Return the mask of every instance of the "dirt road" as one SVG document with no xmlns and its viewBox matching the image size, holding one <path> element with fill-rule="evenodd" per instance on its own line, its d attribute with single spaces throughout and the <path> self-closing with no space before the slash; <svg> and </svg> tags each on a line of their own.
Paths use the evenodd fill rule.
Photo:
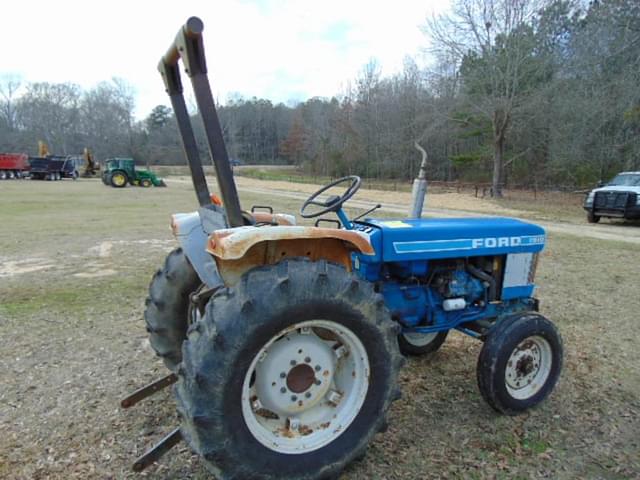
<svg viewBox="0 0 640 480">
<path fill-rule="evenodd" d="M 500 215 L 525 219 L 530 218 L 529 212 L 499 206 L 482 199 L 475 198 L 469 195 L 451 193 L 434 195 L 427 197 L 427 207 L 423 213 L 427 216 L 449 217 L 472 216 L 489 216 Z M 618 241 L 627 243 L 640 244 L 640 228 L 636 225 L 631 225 L 619 222 L 598 225 L 542 221 L 536 220 L 536 222 L 550 232 L 602 240 Z M 236 180 L 239 191 L 268 196 L 275 196 L 303 201 L 312 193 L 321 187 L 319 185 L 260 180 L 237 176 Z M 349 201 L 349 206 L 360 209 L 369 209 L 378 202 L 382 204 L 380 212 L 405 215 L 410 203 L 410 194 L 405 192 L 396 192 L 361 189 L 356 198 Z M 189 179 L 182 177 L 169 178 L 169 183 L 192 183 Z M 210 178 L 209 182 L 212 186 L 216 179 Z M 445 206 L 451 204 L 451 209 Z"/>
</svg>

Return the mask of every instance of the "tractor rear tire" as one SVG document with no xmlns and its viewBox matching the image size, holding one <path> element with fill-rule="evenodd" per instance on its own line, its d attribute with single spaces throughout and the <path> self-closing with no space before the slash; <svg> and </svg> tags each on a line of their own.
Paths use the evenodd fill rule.
<svg viewBox="0 0 640 480">
<path fill-rule="evenodd" d="M 442 345 L 446 339 L 449 331 L 444 331 L 425 334 L 409 334 L 401 333 L 398 337 L 399 348 L 402 353 L 407 356 L 413 355 L 414 356 L 430 354 L 438 350 Z"/>
<path fill-rule="evenodd" d="M 535 406 L 544 400 L 553 390 L 558 380 L 562 368 L 563 358 L 563 346 L 561 337 L 553 323 L 540 314 L 533 312 L 524 312 L 504 319 L 490 331 L 479 356 L 477 366 L 477 378 L 479 389 L 483 397 L 494 410 L 507 415 L 515 415 Z"/>
<path fill-rule="evenodd" d="M 175 372 L 182 358 L 182 344 L 186 336 L 188 325 L 190 295 L 200 287 L 201 281 L 181 248 L 177 248 L 167 256 L 163 269 L 157 271 L 151 281 L 144 316 L 151 346 L 158 356 L 162 358 L 167 368 Z"/>
<path fill-rule="evenodd" d="M 179 380 L 175 388 L 182 434 L 192 449 L 202 457 L 207 468 L 220 480 L 241 479 L 273 480 L 277 479 L 308 480 L 336 478 L 348 463 L 362 456 L 374 435 L 384 429 L 387 410 L 399 394 L 396 384 L 398 371 L 404 360 L 398 349 L 397 337 L 399 326 L 393 322 L 381 296 L 375 292 L 370 284 L 347 272 L 343 267 L 323 261 L 313 263 L 306 259 L 289 259 L 275 265 L 258 267 L 244 274 L 236 286 L 219 290 L 207 304 L 205 315 L 190 326 L 187 340 L 183 344 L 183 361 L 178 371 Z M 275 413 L 273 402 L 283 409 Z"/>
<path fill-rule="evenodd" d="M 115 171 L 117 172 L 112 173 L 109 178 L 110 185 L 115 188 L 122 188 L 126 187 L 127 183 L 128 180 L 126 175 L 120 171 Z"/>
</svg>

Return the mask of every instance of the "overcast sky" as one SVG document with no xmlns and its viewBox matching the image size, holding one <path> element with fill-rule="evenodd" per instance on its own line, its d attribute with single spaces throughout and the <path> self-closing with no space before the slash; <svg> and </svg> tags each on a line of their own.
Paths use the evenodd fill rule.
<svg viewBox="0 0 640 480">
<path fill-rule="evenodd" d="M 282 0 L 221 0 L 135 1 L 13 0 L 5 2 L 2 15 L 0 73 L 18 73 L 27 81 L 73 82 L 87 88 L 115 76 L 127 80 L 135 89 L 137 96 L 136 116 L 141 119 L 157 104 L 168 103 L 156 66 L 178 29 L 189 16 L 196 15 L 203 19 L 206 56 L 214 95 L 223 102 L 234 92 L 246 97 L 256 96 L 279 102 L 302 100 L 315 96 L 330 96 L 341 92 L 371 58 L 377 58 L 385 75 L 401 70 L 405 55 L 417 56 L 428 43 L 419 28 L 431 14 L 446 9 L 450 0 L 398 0 L 392 1 L 340 0 L 304 1 Z"/>
</svg>

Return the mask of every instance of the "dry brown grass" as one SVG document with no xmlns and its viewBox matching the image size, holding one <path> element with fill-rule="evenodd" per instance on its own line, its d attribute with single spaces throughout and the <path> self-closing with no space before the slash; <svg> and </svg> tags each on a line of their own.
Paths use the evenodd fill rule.
<svg viewBox="0 0 640 480">
<path fill-rule="evenodd" d="M 129 470 L 133 459 L 178 423 L 169 389 L 126 412 L 117 407 L 121 396 L 165 374 L 165 369 L 148 347 L 142 318 L 143 304 L 149 279 L 172 245 L 167 216 L 173 211 L 194 209 L 195 199 L 188 185 L 173 185 L 167 189 L 110 189 L 95 181 L 61 182 L 29 182 L 0 185 L 0 263 L 24 262 L 20 265 L 53 265 L 40 270 L 0 277 L 0 479 L 108 479 L 139 478 Z M 480 344 L 454 332 L 440 351 L 432 357 L 411 359 L 400 375 L 404 397 L 391 408 L 389 432 L 377 436 L 363 461 L 349 466 L 343 479 L 510 478 L 640 478 L 640 365 L 636 359 L 640 344 L 637 325 L 640 246 L 551 234 L 537 277 L 543 312 L 556 322 L 565 340 L 565 368 L 558 388 L 546 403 L 529 413 L 515 417 L 498 416 L 482 401 L 475 384 L 475 363 Z M 141 477 L 145 478 L 210 478 L 200 462 L 182 443 Z M 277 198 L 272 202 L 279 211 L 297 210 L 300 201 Z M 268 201 L 263 195 L 245 194 L 248 204 Z M 104 277 L 77 275 L 109 271 Z"/>
</svg>

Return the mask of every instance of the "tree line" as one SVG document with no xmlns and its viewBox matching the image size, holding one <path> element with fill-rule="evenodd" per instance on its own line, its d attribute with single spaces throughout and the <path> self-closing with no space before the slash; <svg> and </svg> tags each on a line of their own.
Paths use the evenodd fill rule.
<svg viewBox="0 0 640 480">
<path fill-rule="evenodd" d="M 427 19 L 423 26 L 432 62 L 424 69 L 413 58 L 406 57 L 402 71 L 386 78 L 375 60 L 369 62 L 343 92 L 332 98 L 312 98 L 293 106 L 273 103 L 266 99 L 233 97 L 217 107 L 230 156 L 247 164 L 289 163 L 310 173 L 329 176 L 356 174 L 370 178 L 410 179 L 416 175 L 421 157 L 414 145 L 416 141 L 428 151 L 428 177 L 432 180 L 490 182 L 497 196 L 505 184 L 539 187 L 584 186 L 623 170 L 640 170 L 640 3 L 635 0 L 527 0 L 453 0 L 449 13 Z M 54 153 L 77 153 L 88 145 L 98 158 L 133 155 L 141 164 L 184 164 L 172 110 L 159 104 L 144 121 L 134 120 L 135 94 L 126 82 L 117 78 L 85 91 L 73 84 L 34 83 L 23 85 L 19 78 L 6 75 L 0 78 L 0 151 L 34 151 L 37 138 L 47 142 Z M 201 126 L 198 119 L 193 121 L 204 156 L 206 149 Z"/>
</svg>

